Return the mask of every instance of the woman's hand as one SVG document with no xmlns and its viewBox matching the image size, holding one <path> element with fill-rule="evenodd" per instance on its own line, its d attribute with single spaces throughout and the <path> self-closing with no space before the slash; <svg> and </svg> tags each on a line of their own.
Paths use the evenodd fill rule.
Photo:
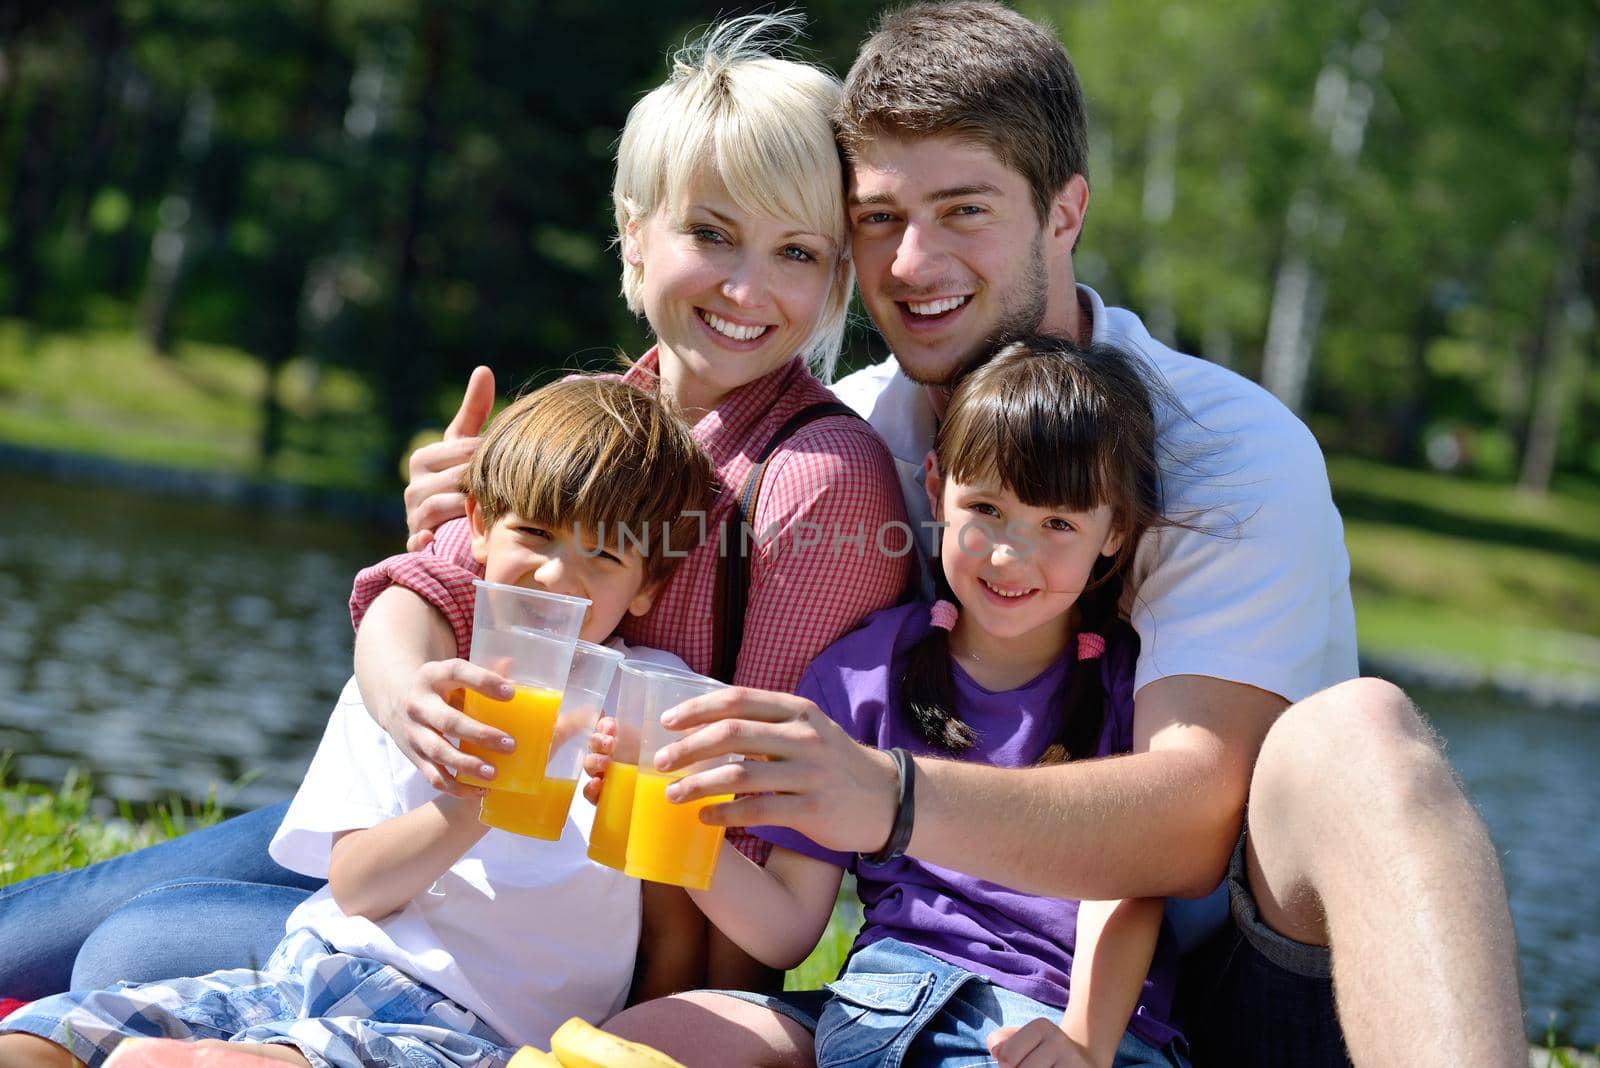
<svg viewBox="0 0 1600 1068">
<path fill-rule="evenodd" d="M 1019 1027 L 996 1028 L 987 1038 L 988 1049 L 1001 1068 L 1102 1068 L 1090 1058 L 1088 1051 L 1068 1037 L 1062 1029 L 1051 1020 L 1039 1018 Z"/>
<path fill-rule="evenodd" d="M 432 541 L 434 530 L 447 521 L 465 515 L 465 495 L 460 486 L 468 465 L 481 440 L 478 435 L 492 410 L 495 394 L 493 373 L 488 367 L 480 366 L 473 371 L 458 411 L 445 431 L 443 440 L 415 450 L 408 459 L 409 481 L 404 493 L 408 531 L 407 551 L 419 551 Z"/>
<path fill-rule="evenodd" d="M 596 722 L 590 741 L 589 753 L 584 756 L 583 769 L 589 777 L 584 786 L 584 797 L 592 804 L 598 804 L 606 772 L 610 764 L 616 736 L 616 721 L 613 717 L 603 716 Z"/>
<path fill-rule="evenodd" d="M 670 729 L 693 732 L 656 753 L 655 768 L 670 771 L 729 754 L 768 758 L 724 764 L 686 776 L 668 788 L 667 797 L 676 802 L 727 793 L 750 794 L 702 810 L 702 822 L 728 826 L 778 825 L 795 829 L 823 847 L 844 852 L 872 852 L 884 847 L 892 828 L 898 793 L 896 773 L 890 755 L 857 743 L 811 701 L 790 695 L 742 688 L 727 688 L 686 701 L 663 717 L 662 724 Z"/>
<path fill-rule="evenodd" d="M 427 662 L 418 670 L 403 697 L 381 724 L 404 754 L 420 770 L 431 785 L 445 794 L 461 798 L 482 796 L 483 790 L 457 782 L 456 775 L 465 771 L 491 781 L 496 770 L 473 755 L 461 751 L 445 735 L 472 742 L 484 748 L 508 753 L 515 750 L 515 740 L 499 729 L 472 719 L 460 710 L 461 692 L 469 689 L 495 700 L 506 700 L 514 693 L 514 686 L 502 676 L 462 659 Z"/>
</svg>

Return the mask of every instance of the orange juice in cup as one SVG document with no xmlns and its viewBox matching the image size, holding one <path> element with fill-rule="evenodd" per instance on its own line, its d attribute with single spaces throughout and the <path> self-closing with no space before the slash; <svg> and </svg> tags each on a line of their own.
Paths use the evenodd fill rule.
<svg viewBox="0 0 1600 1068">
<path fill-rule="evenodd" d="M 578 780 L 543 778 L 534 791 L 488 790 L 481 802 L 479 820 L 486 825 L 530 837 L 557 841 L 562 835 Z"/>
<path fill-rule="evenodd" d="M 612 762 L 606 772 L 591 832 L 588 856 L 596 862 L 618 870 L 625 868 L 638 769 L 636 765 Z"/>
<path fill-rule="evenodd" d="M 518 738 L 518 748 L 509 758 L 501 757 L 496 776 L 480 808 L 479 819 L 483 824 L 531 837 L 558 841 L 562 836 L 576 788 L 582 760 L 610 688 L 612 677 L 624 655 L 603 646 L 578 640 L 575 646 L 564 692 L 556 696 L 556 702 L 540 701 L 538 725 L 524 723 L 520 732 L 501 726 Z"/>
<path fill-rule="evenodd" d="M 497 700 L 468 689 L 463 705 L 464 714 L 499 729 L 517 741 L 515 752 L 505 754 L 463 740 L 462 750 L 495 767 L 496 775 L 489 781 L 463 772 L 459 780 L 470 785 L 527 792 L 539 789 L 584 615 L 591 601 L 520 587 L 477 580 L 471 662 L 501 675 L 513 684 L 514 692 L 507 700 Z"/>
<path fill-rule="evenodd" d="M 612 712 L 615 728 L 610 764 L 606 770 L 591 831 L 588 856 L 596 862 L 620 871 L 624 869 L 639 755 L 640 737 L 648 699 L 647 676 L 659 669 L 654 663 L 633 660 L 622 663 L 617 669 L 616 700 Z"/>
<path fill-rule="evenodd" d="M 701 676 L 651 671 L 646 678 L 646 710 L 640 738 L 639 759 L 624 872 L 633 877 L 699 889 L 710 887 L 726 828 L 701 823 L 700 812 L 706 806 L 733 799 L 731 793 L 679 804 L 668 801 L 664 793 L 673 780 L 718 765 L 722 760 L 709 760 L 667 776 L 654 770 L 655 752 L 677 736 L 660 725 L 660 715 L 689 699 L 722 688 L 723 683 Z"/>
<path fill-rule="evenodd" d="M 470 717 L 501 730 L 517 740 L 517 749 L 510 753 L 491 750 L 463 739 L 460 748 L 497 768 L 494 780 L 485 780 L 466 772 L 458 774 L 459 781 L 471 785 L 526 793 L 540 789 L 562 698 L 561 691 L 540 687 L 517 685 L 513 696 L 505 701 L 499 701 L 470 690 L 465 691 L 464 713 Z"/>
<path fill-rule="evenodd" d="M 704 890 L 710 886 L 726 828 L 700 823 L 700 811 L 706 806 L 732 800 L 733 794 L 713 796 L 679 804 L 667 801 L 665 789 L 680 776 L 669 776 L 653 771 L 641 771 L 637 777 L 627 850 L 626 874 L 638 878 Z"/>
</svg>

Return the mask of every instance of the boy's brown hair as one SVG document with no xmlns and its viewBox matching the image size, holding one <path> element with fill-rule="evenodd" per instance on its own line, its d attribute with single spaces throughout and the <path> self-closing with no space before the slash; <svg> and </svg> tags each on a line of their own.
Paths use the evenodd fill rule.
<svg viewBox="0 0 1600 1068">
<path fill-rule="evenodd" d="M 667 578 L 679 555 L 698 545 L 704 516 L 714 497 L 715 475 L 710 460 L 694 440 L 686 423 L 657 396 L 611 377 L 575 376 L 543 387 L 521 397 L 494 418 L 463 479 L 463 489 L 474 498 L 485 529 L 509 513 L 563 531 L 579 528 L 613 549 L 620 545 L 638 547 L 643 555 L 647 583 Z"/>
<path fill-rule="evenodd" d="M 1074 174 L 1087 175 L 1087 128 L 1084 96 L 1073 64 L 1053 31 L 992 0 L 958 0 L 940 3 L 921 3 L 886 13 L 861 50 L 846 79 L 838 123 L 840 143 L 849 157 L 871 138 L 949 136 L 981 145 L 1026 179 L 1041 220 L 1046 217 L 1053 198 Z"/>
</svg>

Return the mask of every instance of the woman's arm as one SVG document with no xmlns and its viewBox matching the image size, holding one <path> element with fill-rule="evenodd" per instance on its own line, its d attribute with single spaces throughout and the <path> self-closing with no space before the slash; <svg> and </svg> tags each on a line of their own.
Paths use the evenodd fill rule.
<svg viewBox="0 0 1600 1068">
<path fill-rule="evenodd" d="M 376 921 L 396 911 L 425 890 L 489 830 L 477 820 L 478 799 L 442 796 L 420 807 L 366 829 L 344 832 L 335 838 L 330 858 L 329 886 L 335 900 L 347 915 L 364 917 Z"/>
<path fill-rule="evenodd" d="M 826 647 L 858 626 L 868 614 L 896 603 L 904 596 L 917 557 L 908 541 L 901 556 L 902 535 L 890 528 L 908 522 L 893 463 L 881 441 L 866 426 L 838 419 L 824 419 L 801 430 L 771 459 L 751 524 L 763 542 L 751 561 L 751 580 L 744 629 L 733 685 L 792 693 L 807 665 Z M 889 553 L 879 543 L 878 532 L 884 531 Z"/>
<path fill-rule="evenodd" d="M 1141 898 L 1110 901 L 1085 901 L 1080 903 L 1068 1003 L 1061 1027 L 1068 1037 L 1087 1051 L 1095 1065 L 1109 1067 L 1136 1006 L 1151 965 L 1164 911 L 1164 898 Z"/>
<path fill-rule="evenodd" d="M 773 848 L 764 868 L 724 842 L 712 886 L 706 890 L 690 890 L 690 896 L 715 926 L 746 952 L 766 966 L 784 971 L 799 964 L 815 947 L 825 929 L 837 897 L 843 872 L 838 866 L 780 847 Z"/>
</svg>

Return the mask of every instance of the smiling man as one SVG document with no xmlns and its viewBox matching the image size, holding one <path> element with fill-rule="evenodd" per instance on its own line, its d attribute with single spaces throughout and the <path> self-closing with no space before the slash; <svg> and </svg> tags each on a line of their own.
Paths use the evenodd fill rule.
<svg viewBox="0 0 1600 1068">
<path fill-rule="evenodd" d="M 1139 548 L 1125 609 L 1140 635 L 1134 752 L 1124 757 L 1018 771 L 916 757 L 914 812 L 890 757 L 857 744 L 805 700 L 737 689 L 697 700 L 676 712 L 678 727 L 699 727 L 666 753 L 670 767 L 733 751 L 774 759 L 721 766 L 674 787 L 679 799 L 743 791 L 751 795 L 707 812 L 717 823 L 791 826 L 827 848 L 873 854 L 894 842 L 912 858 L 1028 892 L 1081 899 L 1208 895 L 1215 907 L 1170 910 L 1186 938 L 1186 1023 L 1197 1065 L 1514 1064 L 1525 1062 L 1513 932 L 1494 850 L 1425 723 L 1402 692 L 1381 681 L 1358 679 L 1347 558 L 1319 447 L 1301 422 L 1252 382 L 1155 341 L 1137 317 L 1076 282 L 1072 257 L 1090 203 L 1084 99 L 1073 66 L 1053 33 L 993 2 L 916 5 L 886 17 L 849 72 L 840 127 L 850 171 L 849 212 L 860 295 L 895 356 L 835 386 L 890 444 L 913 520 L 928 520 L 923 466 L 951 380 L 1009 336 L 1037 332 L 1120 346 L 1142 356 L 1167 399 L 1162 416 L 1165 508 L 1191 525 L 1149 535 Z M 805 1062 L 813 1021 L 799 1002 L 765 998 L 781 1025 L 748 1047 L 737 1043 L 767 1026 L 727 995 L 697 994 L 628 1011 L 617 1027 L 706 1063 L 706 1009 L 732 1022 L 723 1063 Z M 993 1043 L 1002 1065 L 1019 1062 L 1002 1032 Z"/>
</svg>

